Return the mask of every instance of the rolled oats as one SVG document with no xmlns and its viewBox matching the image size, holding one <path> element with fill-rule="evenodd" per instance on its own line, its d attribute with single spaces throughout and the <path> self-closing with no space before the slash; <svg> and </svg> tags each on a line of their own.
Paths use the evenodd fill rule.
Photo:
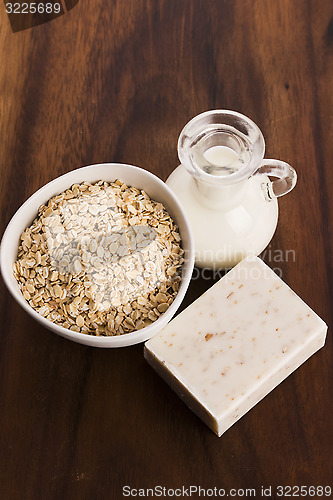
<svg viewBox="0 0 333 500">
<path fill-rule="evenodd" d="M 110 336 L 133 332 L 150 324 L 169 308 L 179 290 L 183 257 L 178 228 L 162 204 L 153 200 L 143 191 L 126 185 L 119 180 L 112 183 L 104 182 L 74 184 L 71 188 L 56 196 L 40 207 L 37 216 L 31 225 L 22 234 L 17 259 L 13 266 L 13 272 L 24 297 L 37 312 L 57 324 L 73 331 L 100 336 Z"/>
</svg>

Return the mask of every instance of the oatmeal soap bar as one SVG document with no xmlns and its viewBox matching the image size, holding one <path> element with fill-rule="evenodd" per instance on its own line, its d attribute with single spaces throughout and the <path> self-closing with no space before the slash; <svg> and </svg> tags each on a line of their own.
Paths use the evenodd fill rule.
<svg viewBox="0 0 333 500">
<path fill-rule="evenodd" d="M 327 329 L 326 325 L 260 258 L 246 258 L 166 326 L 161 333 L 145 343 L 145 358 L 186 403 L 218 436 L 222 434 L 308 358 L 324 345 Z"/>
</svg>

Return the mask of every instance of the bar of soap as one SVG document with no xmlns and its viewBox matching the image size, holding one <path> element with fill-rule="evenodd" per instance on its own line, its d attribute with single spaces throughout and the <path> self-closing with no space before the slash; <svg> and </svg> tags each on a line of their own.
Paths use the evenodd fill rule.
<svg viewBox="0 0 333 500">
<path fill-rule="evenodd" d="M 308 358 L 325 344 L 327 325 L 259 258 L 246 258 L 166 326 L 160 333 L 145 343 L 145 358 L 196 414 L 220 437 L 223 433 Z"/>
</svg>

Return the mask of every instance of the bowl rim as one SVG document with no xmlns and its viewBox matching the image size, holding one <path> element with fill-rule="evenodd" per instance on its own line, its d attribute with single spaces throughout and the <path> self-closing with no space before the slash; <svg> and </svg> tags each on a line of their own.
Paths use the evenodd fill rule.
<svg viewBox="0 0 333 500">
<path fill-rule="evenodd" d="M 194 260 L 195 256 L 193 235 L 189 221 L 181 205 L 173 191 L 157 176 L 151 172 L 140 167 L 125 163 L 115 162 L 105 162 L 79 167 L 57 177 L 45 184 L 32 194 L 16 211 L 9 221 L 3 234 L 0 246 L 0 268 L 3 279 L 7 288 L 12 296 L 24 310 L 45 327 L 56 332 L 58 335 L 79 343 L 96 347 L 124 347 L 137 344 L 146 341 L 163 328 L 172 318 L 178 309 L 184 297 L 190 282 L 194 266 Z M 139 175 L 143 174 L 159 185 L 162 190 L 166 191 L 176 209 L 181 215 L 185 223 L 185 227 L 187 232 L 188 246 L 186 250 L 186 268 L 183 273 L 179 290 L 169 309 L 155 321 L 151 324 L 139 330 L 129 333 L 113 336 L 104 337 L 102 336 L 92 336 L 84 333 L 72 331 L 66 328 L 52 322 L 40 314 L 31 307 L 20 292 L 13 284 L 12 279 L 13 275 L 11 270 L 5 264 L 5 256 L 7 243 L 12 236 L 13 227 L 27 206 L 34 202 L 42 192 L 47 190 L 52 186 L 56 186 L 63 180 L 72 177 L 74 172 L 79 172 L 83 173 L 104 166 L 121 167 L 136 171 Z M 77 182 L 84 182 L 82 181 L 70 181 L 68 187 Z M 162 324 L 159 331 L 157 327 L 160 321 Z M 35 208 L 37 213 L 38 207 Z"/>
</svg>

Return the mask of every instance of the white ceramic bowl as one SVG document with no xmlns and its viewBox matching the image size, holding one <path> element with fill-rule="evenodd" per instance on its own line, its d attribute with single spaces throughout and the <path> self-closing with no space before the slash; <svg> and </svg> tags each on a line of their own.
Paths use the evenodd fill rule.
<svg viewBox="0 0 333 500">
<path fill-rule="evenodd" d="M 87 345 L 101 347 L 119 347 L 132 345 L 145 341 L 157 333 L 169 322 L 176 312 L 184 297 L 190 281 L 194 264 L 194 245 L 189 223 L 176 197 L 164 182 L 148 171 L 131 165 L 114 163 L 106 163 L 88 166 L 74 170 L 55 179 L 41 188 L 28 199 L 18 210 L 12 218 L 7 227 L 3 236 L 0 249 L 0 258 L 1 272 L 5 283 L 14 298 L 31 316 L 48 329 L 70 340 Z M 80 183 L 84 181 L 93 182 L 100 180 L 111 182 L 119 179 L 128 185 L 145 190 L 151 198 L 162 203 L 179 227 L 183 248 L 185 252 L 181 284 L 177 295 L 174 301 L 166 312 L 150 325 L 140 330 L 118 336 L 108 337 L 98 337 L 72 331 L 57 325 L 48 320 L 35 311 L 23 297 L 12 271 L 12 266 L 16 259 L 21 234 L 32 222 L 36 216 L 39 207 L 55 195 L 69 188 L 73 183 Z"/>
</svg>

